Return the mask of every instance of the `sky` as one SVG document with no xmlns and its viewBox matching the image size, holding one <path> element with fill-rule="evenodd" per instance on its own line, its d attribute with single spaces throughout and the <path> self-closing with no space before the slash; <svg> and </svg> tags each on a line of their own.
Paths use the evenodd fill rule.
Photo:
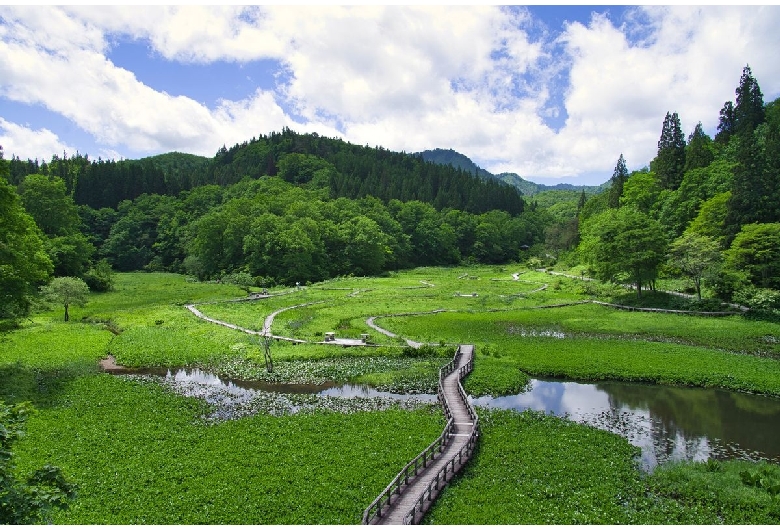
<svg viewBox="0 0 780 530">
<path fill-rule="evenodd" d="M 634 6 L 542 5 L 296 6 L 0 6 L 0 142 L 6 158 L 50 160 L 53 154 L 71 156 L 78 152 L 93 159 L 133 159 L 174 151 L 213 157 L 217 150 L 286 128 L 397 151 L 414 152 L 437 148 L 457 150 L 491 173 L 512 172 L 536 183 L 600 184 L 609 180 L 622 153 L 630 171 L 646 167 L 655 155 L 666 112 L 677 112 L 686 136 L 701 122 L 706 133 L 714 136 L 723 102 L 733 100 L 744 67 L 748 64 L 768 103 L 780 96 L 780 6 Z"/>
</svg>

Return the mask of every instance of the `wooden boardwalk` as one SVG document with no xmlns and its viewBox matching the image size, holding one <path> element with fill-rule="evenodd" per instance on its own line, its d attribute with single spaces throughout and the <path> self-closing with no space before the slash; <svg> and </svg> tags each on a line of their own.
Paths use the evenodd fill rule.
<svg viewBox="0 0 780 530">
<path fill-rule="evenodd" d="M 478 435 L 478 417 L 468 401 L 460 381 L 473 369 L 474 345 L 460 345 L 451 363 L 441 369 L 438 395 L 448 421 L 442 435 L 403 468 L 395 478 L 364 512 L 362 524 L 417 524 L 447 484 L 465 464 L 474 451 Z"/>
</svg>

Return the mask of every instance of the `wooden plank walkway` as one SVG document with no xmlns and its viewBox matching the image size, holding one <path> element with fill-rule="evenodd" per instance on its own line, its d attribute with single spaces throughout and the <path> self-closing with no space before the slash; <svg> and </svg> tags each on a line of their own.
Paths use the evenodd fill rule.
<svg viewBox="0 0 780 530">
<path fill-rule="evenodd" d="M 440 370 L 439 399 L 444 409 L 448 422 L 441 436 L 402 469 L 398 475 L 364 512 L 362 524 L 381 524 L 386 525 L 417 524 L 447 484 L 466 463 L 474 451 L 478 435 L 478 417 L 468 401 L 460 381 L 473 369 L 474 345 L 460 345 L 452 361 Z"/>
</svg>

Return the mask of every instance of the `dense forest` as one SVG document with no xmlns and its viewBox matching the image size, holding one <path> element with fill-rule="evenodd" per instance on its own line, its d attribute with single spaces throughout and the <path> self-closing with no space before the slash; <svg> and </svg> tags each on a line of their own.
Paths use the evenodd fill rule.
<svg viewBox="0 0 780 530">
<path fill-rule="evenodd" d="M 175 152 L 139 160 L 93 161 L 86 156 L 53 156 L 50 162 L 0 158 L 0 216 L 3 228 L 0 243 L 0 319 L 24 315 L 37 289 L 56 277 L 80 277 L 94 290 L 110 288 L 110 271 L 173 271 L 208 279 L 237 280 L 259 286 L 312 282 L 343 275 L 372 275 L 415 266 L 527 261 L 543 266 L 584 264 L 599 279 L 633 284 L 639 296 L 661 277 L 687 277 L 694 292 L 724 301 L 734 301 L 777 312 L 780 300 L 780 103 L 766 103 L 750 68 L 745 66 L 733 101 L 723 104 L 715 139 L 705 134 L 700 122 L 686 138 L 677 112 L 669 111 L 662 123 L 657 155 L 649 166 L 631 172 L 621 153 L 605 191 L 550 190 L 537 193 L 530 203 L 516 187 L 458 164 L 427 162 L 421 154 L 398 153 L 286 129 L 217 151 L 213 159 Z"/>
</svg>

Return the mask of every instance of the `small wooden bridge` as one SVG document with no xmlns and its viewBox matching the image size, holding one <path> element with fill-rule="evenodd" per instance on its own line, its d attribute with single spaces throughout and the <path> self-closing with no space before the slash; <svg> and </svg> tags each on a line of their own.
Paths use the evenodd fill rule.
<svg viewBox="0 0 780 530">
<path fill-rule="evenodd" d="M 468 401 L 460 381 L 473 369 L 474 345 L 460 345 L 451 362 L 440 370 L 438 390 L 438 395 L 447 419 L 446 427 L 439 437 L 401 470 L 395 478 L 363 513 L 362 524 L 417 524 L 447 484 L 465 464 L 475 449 L 479 431 L 477 414 Z"/>
</svg>

